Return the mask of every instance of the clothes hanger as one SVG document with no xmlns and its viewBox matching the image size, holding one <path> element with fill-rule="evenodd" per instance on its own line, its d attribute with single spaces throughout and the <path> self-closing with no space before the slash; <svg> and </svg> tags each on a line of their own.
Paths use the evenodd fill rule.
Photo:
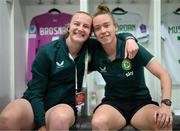
<svg viewBox="0 0 180 131">
<path fill-rule="evenodd" d="M 47 12 L 49 13 L 56 13 L 60 14 L 62 12 L 60 10 L 54 7 Z M 56 0 L 53 0 L 52 4 L 55 6 L 57 4 Z"/>
<path fill-rule="evenodd" d="M 180 7 L 176 9 L 173 13 L 179 15 L 180 15 Z"/>
<path fill-rule="evenodd" d="M 58 13 L 60 14 L 62 12 L 60 10 L 56 8 L 53 8 L 49 10 L 48 13 L 55 13 L 53 12 Z"/>
<path fill-rule="evenodd" d="M 114 8 L 111 12 L 113 14 L 118 14 L 116 15 L 120 14 L 119 15 L 125 14 L 129 11 L 126 11 L 123 9 L 119 7 Z"/>
</svg>

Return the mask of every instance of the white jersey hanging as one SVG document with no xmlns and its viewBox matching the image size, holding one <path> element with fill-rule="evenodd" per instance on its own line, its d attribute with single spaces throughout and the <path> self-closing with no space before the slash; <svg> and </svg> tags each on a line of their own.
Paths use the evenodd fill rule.
<svg viewBox="0 0 180 131">
<path fill-rule="evenodd" d="M 139 14 L 132 12 L 127 12 L 123 13 L 112 13 L 113 16 L 118 25 L 118 32 L 116 33 L 122 33 L 127 32 L 133 34 L 137 39 L 139 43 L 143 44 L 148 42 L 149 38 L 149 31 L 146 25 L 142 23 L 142 18 Z"/>
<path fill-rule="evenodd" d="M 163 49 L 162 51 L 162 55 L 165 65 L 165 66 L 169 72 L 172 78 L 172 84 L 175 85 L 180 85 L 180 80 L 179 76 L 180 72 L 180 16 L 179 16 L 175 14 L 171 13 L 162 16 L 161 32 L 162 44 Z"/>
</svg>

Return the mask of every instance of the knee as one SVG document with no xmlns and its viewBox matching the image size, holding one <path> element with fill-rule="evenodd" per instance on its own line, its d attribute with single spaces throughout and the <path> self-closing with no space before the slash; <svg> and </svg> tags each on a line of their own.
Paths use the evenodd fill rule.
<svg viewBox="0 0 180 131">
<path fill-rule="evenodd" d="M 61 114 L 63 113 L 59 114 L 61 113 L 57 113 L 55 114 L 51 114 L 51 116 L 49 118 L 48 123 L 47 123 L 49 128 L 52 129 L 66 129 L 70 128 L 73 123 L 75 119 L 75 118 L 70 117 L 66 114 Z"/>
<path fill-rule="evenodd" d="M 5 113 L 6 114 L 0 114 L 0 130 L 3 129 L 9 129 L 10 123 L 12 123 L 11 120 L 12 122 L 11 117 L 10 115 Z"/>
<path fill-rule="evenodd" d="M 66 124 L 69 120 L 70 119 L 67 114 L 56 114 L 58 115 L 54 116 L 56 118 L 54 119 L 58 121 L 57 122 L 63 125 L 67 125 Z"/>
<path fill-rule="evenodd" d="M 156 124 L 154 127 L 153 125 L 153 130 L 158 131 L 163 130 L 168 131 L 172 131 L 173 129 L 172 125 L 170 125 L 163 127 L 158 127 Z"/>
<path fill-rule="evenodd" d="M 99 116 L 97 117 L 93 117 L 91 123 L 93 129 L 108 129 L 108 121 L 105 117 L 101 116 L 102 117 Z"/>
</svg>

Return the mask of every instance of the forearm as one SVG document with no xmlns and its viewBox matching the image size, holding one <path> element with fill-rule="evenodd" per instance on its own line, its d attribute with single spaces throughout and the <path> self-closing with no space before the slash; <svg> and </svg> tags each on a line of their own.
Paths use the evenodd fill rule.
<svg viewBox="0 0 180 131">
<path fill-rule="evenodd" d="M 126 40 L 131 39 L 135 40 L 137 43 L 137 39 L 130 33 L 119 33 L 118 36 L 119 38 L 126 41 Z"/>
<path fill-rule="evenodd" d="M 34 118 L 35 122 L 37 128 L 39 128 L 45 125 L 45 111 L 43 102 L 35 100 L 31 100 L 33 101 L 31 102 L 34 114 Z"/>
<path fill-rule="evenodd" d="M 169 74 L 158 62 L 155 58 L 152 58 L 152 59 L 146 66 L 147 69 L 160 80 L 161 86 L 161 99 L 169 99 L 171 98 L 172 86 L 171 82 L 171 78 Z"/>
<path fill-rule="evenodd" d="M 163 75 L 160 75 L 163 77 L 160 78 L 161 82 L 161 92 L 162 96 L 161 94 L 161 99 L 171 99 L 172 89 L 171 78 L 168 72 L 165 71 Z"/>
<path fill-rule="evenodd" d="M 125 45 L 124 58 L 126 58 L 133 59 L 136 55 L 139 49 L 137 42 L 137 40 L 132 34 L 128 33 L 121 33 L 117 34 L 118 39 L 120 39 L 124 41 L 125 41 Z"/>
</svg>

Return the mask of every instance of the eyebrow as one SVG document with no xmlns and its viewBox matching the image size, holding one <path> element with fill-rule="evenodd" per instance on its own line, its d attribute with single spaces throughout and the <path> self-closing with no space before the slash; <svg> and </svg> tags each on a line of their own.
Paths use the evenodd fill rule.
<svg viewBox="0 0 180 131">
<path fill-rule="evenodd" d="M 105 22 L 100 25 L 94 25 L 94 27 L 103 25 L 107 24 L 111 24 L 111 22 Z"/>
</svg>

